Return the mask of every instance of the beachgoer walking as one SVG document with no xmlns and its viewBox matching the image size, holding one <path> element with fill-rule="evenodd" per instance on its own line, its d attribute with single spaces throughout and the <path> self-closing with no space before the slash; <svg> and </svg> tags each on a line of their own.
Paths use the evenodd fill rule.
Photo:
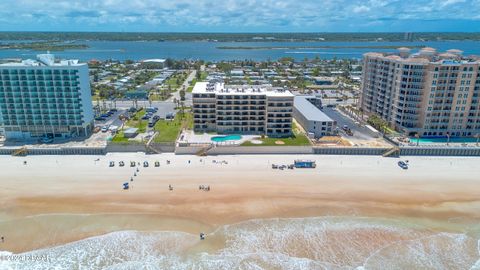
<svg viewBox="0 0 480 270">
<path fill-rule="evenodd" d="M 3 235 L 1 238 L 0 237 L 2 244 L 5 240 L 4 236 Z"/>
</svg>

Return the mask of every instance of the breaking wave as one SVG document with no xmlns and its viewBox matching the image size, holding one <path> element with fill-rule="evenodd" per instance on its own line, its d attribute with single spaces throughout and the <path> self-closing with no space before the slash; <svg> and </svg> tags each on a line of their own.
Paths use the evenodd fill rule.
<svg viewBox="0 0 480 270">
<path fill-rule="evenodd" d="M 439 233 L 417 226 L 385 220 L 366 218 L 309 218 L 253 220 L 221 227 L 214 232 L 207 234 L 206 240 L 201 241 L 198 236 L 182 232 L 162 231 L 155 232 L 123 231 L 115 232 L 82 240 L 59 246 L 37 250 L 17 255 L 36 256 L 46 256 L 48 261 L 0 261 L 0 269 L 171 269 L 242 269 L 246 270 L 267 269 L 352 269 L 356 270 L 377 269 L 480 269 L 479 240 L 465 234 Z"/>
</svg>

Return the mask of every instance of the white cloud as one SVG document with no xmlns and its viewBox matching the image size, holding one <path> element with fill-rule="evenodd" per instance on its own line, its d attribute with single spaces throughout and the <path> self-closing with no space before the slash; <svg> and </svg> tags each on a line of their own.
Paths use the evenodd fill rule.
<svg viewBox="0 0 480 270">
<path fill-rule="evenodd" d="M 277 30 L 297 28 L 302 29 L 322 26 L 329 27 L 344 27 L 349 29 L 353 26 L 376 24 L 383 21 L 408 20 L 430 20 L 449 19 L 478 20 L 478 13 L 471 11 L 480 10 L 480 0 L 424 0 L 408 1 L 386 0 L 235 0 L 55 0 L 0 0 L 0 30 L 10 30 L 6 27 L 17 25 L 52 25 L 56 26 L 67 25 L 82 27 L 94 25 L 110 27 L 116 25 L 123 27 L 133 26 L 159 28 L 165 30 L 191 29 L 207 29 L 222 27 L 226 30 L 248 29 L 270 29 Z"/>
<path fill-rule="evenodd" d="M 370 7 L 364 6 L 366 5 L 362 5 L 360 6 L 356 6 L 353 8 L 353 12 L 356 13 L 361 13 L 370 11 Z"/>
</svg>

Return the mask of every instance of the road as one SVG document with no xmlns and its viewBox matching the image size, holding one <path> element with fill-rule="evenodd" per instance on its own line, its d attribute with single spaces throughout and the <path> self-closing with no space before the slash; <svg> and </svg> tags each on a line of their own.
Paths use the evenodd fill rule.
<svg viewBox="0 0 480 270">
<path fill-rule="evenodd" d="M 348 138 L 356 140 L 374 140 L 376 139 L 372 136 L 370 134 L 364 126 L 361 126 L 357 124 L 353 120 L 349 118 L 337 111 L 338 110 L 333 108 L 327 107 L 325 106 L 323 110 L 322 111 L 328 116 L 337 122 L 337 126 L 340 130 L 345 125 L 346 125 L 352 130 L 353 134 L 353 136 L 348 136 Z"/>
<path fill-rule="evenodd" d="M 175 99 L 180 100 L 180 91 L 182 88 L 186 90 L 189 86 L 189 82 L 195 78 L 196 76 L 196 70 L 192 70 L 183 83 L 178 89 L 177 87 L 177 91 L 172 93 L 172 96 L 166 101 L 171 101 L 172 103 Z"/>
</svg>

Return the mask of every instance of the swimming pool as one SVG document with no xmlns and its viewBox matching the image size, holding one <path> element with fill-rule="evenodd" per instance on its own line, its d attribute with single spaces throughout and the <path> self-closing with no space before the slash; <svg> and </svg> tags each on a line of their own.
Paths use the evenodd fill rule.
<svg viewBox="0 0 480 270">
<path fill-rule="evenodd" d="M 419 139 L 412 137 L 414 138 L 410 138 L 410 142 L 415 143 L 417 143 L 417 139 L 420 144 L 442 143 L 447 143 L 448 140 L 447 137 L 429 137 L 419 138 Z M 477 142 L 477 139 L 472 137 L 451 137 L 449 141 L 451 143 L 473 143 Z"/>
<path fill-rule="evenodd" d="M 215 136 L 211 138 L 212 141 L 217 142 L 234 141 L 240 140 L 243 137 L 239 135 L 227 135 L 225 136 Z"/>
</svg>

